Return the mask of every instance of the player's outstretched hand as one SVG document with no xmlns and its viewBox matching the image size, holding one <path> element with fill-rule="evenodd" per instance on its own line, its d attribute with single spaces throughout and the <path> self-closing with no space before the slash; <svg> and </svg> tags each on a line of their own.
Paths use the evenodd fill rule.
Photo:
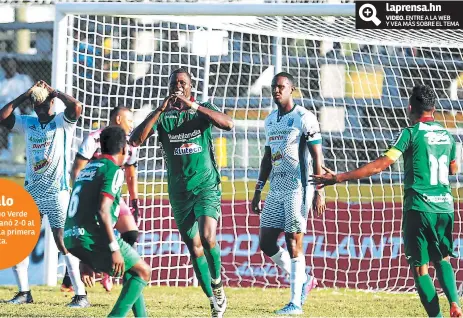
<svg viewBox="0 0 463 318">
<path fill-rule="evenodd" d="M 254 196 L 251 203 L 251 209 L 254 213 L 259 215 L 261 212 L 261 196 L 260 192 L 256 192 L 254 195 Z"/>
<path fill-rule="evenodd" d="M 322 175 L 311 175 L 311 183 L 317 185 L 321 185 L 321 189 L 322 188 L 327 185 L 332 185 L 337 183 L 337 177 L 336 173 L 329 169 L 323 166 L 322 167 L 325 171 L 326 172 Z"/>
<path fill-rule="evenodd" d="M 125 270 L 124 265 L 124 261 L 122 256 L 119 250 L 112 252 L 112 261 L 113 277 L 118 277 L 122 276 Z"/>
<path fill-rule="evenodd" d="M 95 273 L 91 267 L 87 265 L 82 262 L 80 262 L 80 266 L 81 278 L 82 281 L 86 287 L 93 287 L 95 284 Z"/>
</svg>

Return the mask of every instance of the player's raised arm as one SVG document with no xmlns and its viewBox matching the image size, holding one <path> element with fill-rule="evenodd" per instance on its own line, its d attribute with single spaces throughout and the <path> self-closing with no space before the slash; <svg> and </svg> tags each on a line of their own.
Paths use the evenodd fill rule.
<svg viewBox="0 0 463 318">
<path fill-rule="evenodd" d="M 384 155 L 369 163 L 368 163 L 357 169 L 343 173 L 337 175 L 332 171 L 324 167 L 322 168 L 327 172 L 322 175 L 320 174 L 311 176 L 313 184 L 330 185 L 337 183 L 369 177 L 379 173 L 387 168 L 397 161 L 408 148 L 411 143 L 412 139 L 411 133 L 409 129 L 404 129 L 399 135 Z"/>
<path fill-rule="evenodd" d="M 159 107 L 154 111 L 148 115 L 146 119 L 138 126 L 134 129 L 129 140 L 129 144 L 135 147 L 137 147 L 144 143 L 151 135 L 153 135 L 154 131 L 153 127 L 157 122 L 161 115 L 166 109 L 170 102 L 173 96 L 167 96 L 164 100 L 160 107 Z"/>
<path fill-rule="evenodd" d="M 17 107 L 30 98 L 32 92 L 32 88 L 37 86 L 39 83 L 38 81 L 37 83 L 25 92 L 12 101 L 8 103 L 1 109 L 0 110 L 0 124 L 8 129 L 12 130 L 15 124 L 15 120 L 14 111 Z"/>
<path fill-rule="evenodd" d="M 201 114 L 205 117 L 216 127 L 224 130 L 229 131 L 233 128 L 234 124 L 232 119 L 230 116 L 219 111 L 217 107 L 211 104 L 211 108 L 200 105 L 193 101 L 185 97 L 184 95 L 178 94 L 177 99 L 181 100 L 186 106 L 197 111 L 197 112 Z"/>
<path fill-rule="evenodd" d="M 272 169 L 271 154 L 271 150 L 270 146 L 265 146 L 264 155 L 261 162 L 259 175 L 258 180 L 256 184 L 254 196 L 252 201 L 251 206 L 252 211 L 258 214 L 261 212 L 260 206 L 261 197 L 261 193 L 270 174 Z"/>
<path fill-rule="evenodd" d="M 338 183 L 369 177 L 373 175 L 377 174 L 384 170 L 394 163 L 396 161 L 385 155 L 357 169 L 343 173 L 337 174 L 325 167 L 323 167 L 326 173 L 317 175 L 312 175 L 312 183 L 316 184 L 325 185 L 332 185 Z"/>
</svg>

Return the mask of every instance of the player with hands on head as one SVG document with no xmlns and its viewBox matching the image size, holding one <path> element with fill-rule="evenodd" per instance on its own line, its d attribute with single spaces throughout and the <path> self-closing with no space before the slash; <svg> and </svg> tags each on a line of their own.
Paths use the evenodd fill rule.
<svg viewBox="0 0 463 318">
<path fill-rule="evenodd" d="M 274 76 L 272 83 L 272 95 L 277 107 L 265 120 L 266 139 L 264 156 L 261 163 L 259 175 L 251 205 L 251 209 L 255 214 L 260 214 L 260 247 L 290 279 L 291 298 L 289 303 L 275 313 L 289 315 L 303 313 L 302 307 L 307 297 L 309 291 L 317 285 L 316 278 L 306 273 L 306 267 L 305 256 L 303 252 L 303 237 L 306 232 L 308 213 L 311 208 L 317 216 L 323 214 L 325 210 L 325 204 L 324 193 L 322 189 L 315 189 L 308 181 L 308 176 L 313 172 L 322 173 L 323 158 L 319 125 L 315 115 L 303 107 L 295 104 L 291 94 L 294 90 L 294 78 L 286 72 L 281 72 Z M 261 193 L 266 182 L 270 176 L 270 189 L 265 201 L 264 208 L 261 212 Z M 288 251 L 277 245 L 278 238 L 284 231 Z"/>
<path fill-rule="evenodd" d="M 117 126 L 108 126 L 100 134 L 101 154 L 98 159 L 91 160 L 79 174 L 75 181 L 68 210 L 65 227 L 64 242 L 67 249 L 95 272 L 103 272 L 116 277 L 124 275 L 124 284 L 119 297 L 108 317 L 125 317 L 131 309 L 135 317 L 147 317 L 146 309 L 142 292 L 150 280 L 151 272 L 149 265 L 144 262 L 133 247 L 123 240 L 115 236 L 113 228 L 118 219 L 120 206 L 121 188 L 124 182 L 124 173 L 120 167 L 125 163 L 128 149 L 125 130 Z M 90 277 L 87 283 L 92 284 L 92 280 Z"/>
<path fill-rule="evenodd" d="M 69 202 L 69 183 L 68 166 L 74 132 L 76 127 L 76 123 L 82 113 L 82 104 L 70 95 L 54 89 L 43 81 L 39 81 L 27 91 L 9 103 L 0 110 L 0 124 L 9 129 L 24 133 L 26 140 L 26 174 L 24 187 L 31 195 L 39 208 L 41 216 L 47 215 L 55 243 L 64 257 L 74 287 L 75 295 L 68 306 L 78 308 L 86 307 L 90 305 L 86 296 L 85 287 L 81 280 L 79 266 L 79 260 L 67 251 L 63 242 L 63 232 L 67 206 Z M 30 290 L 28 279 L 29 256 L 13 268 L 19 287 L 19 291 L 8 303 L 15 304 L 32 303 L 33 299 Z M 14 115 L 15 108 L 28 100 L 31 102 L 37 116 Z M 52 111 L 56 97 L 64 103 L 65 108 L 64 112 L 56 114 Z"/>
<path fill-rule="evenodd" d="M 123 166 L 130 199 L 130 203 L 133 213 L 122 198 L 120 201 L 120 211 L 118 221 L 115 226 L 116 230 L 121 234 L 121 238 L 133 247 L 138 239 L 138 228 L 137 224 L 139 215 L 137 171 L 138 149 L 128 145 L 128 149 Z M 80 146 L 75 158 L 71 173 L 71 178 L 73 182 L 77 177 L 80 172 L 88 163 L 92 159 L 98 158 L 101 154 L 100 136 L 103 129 L 99 129 L 90 133 Z M 122 128 L 126 133 L 128 142 L 129 136 L 133 129 L 133 112 L 128 108 L 119 106 L 114 108 L 110 112 L 110 126 L 117 126 Z M 106 291 L 110 291 L 112 287 L 112 278 L 105 273 L 102 278 L 101 282 Z M 64 291 L 68 287 L 64 279 L 62 289 Z M 89 279 L 85 275 L 81 275 L 84 280 Z"/>
<path fill-rule="evenodd" d="M 177 226 L 184 242 L 189 249 L 194 270 L 199 283 L 210 302 L 212 317 L 222 317 L 227 305 L 226 298 L 221 278 L 221 268 L 220 251 L 216 238 L 217 226 L 221 213 L 221 201 L 220 176 L 213 151 L 212 126 L 225 130 L 232 130 L 233 122 L 229 116 L 223 113 L 214 105 L 208 102 L 200 103 L 195 102 L 191 95 L 191 75 L 181 68 L 171 73 L 169 80 L 169 94 L 158 108 L 149 115 L 134 131 L 130 139 L 131 146 L 139 146 L 157 130 L 167 166 L 169 199 Z"/>
<path fill-rule="evenodd" d="M 440 124 L 434 120 L 436 96 L 432 88 L 426 85 L 418 85 L 413 88 L 409 99 L 408 116 L 412 126 L 403 129 L 383 156 L 354 170 L 338 174 L 325 167 L 325 173 L 312 175 L 312 183 L 324 186 L 369 177 L 379 173 L 388 168 L 402 156 L 404 161 L 404 196 L 402 228 L 405 255 L 413 275 L 416 288 L 422 303 L 429 317 L 442 317 L 437 293 L 432 280 L 428 272 L 429 262 L 433 263 L 440 284 L 450 304 L 450 317 L 462 317 L 462 313 L 454 273 L 450 261 L 450 256 L 454 256 L 452 232 L 454 225 L 454 203 L 448 175 L 455 175 L 458 170 L 456 159 L 456 144 L 452 135 Z"/>
</svg>

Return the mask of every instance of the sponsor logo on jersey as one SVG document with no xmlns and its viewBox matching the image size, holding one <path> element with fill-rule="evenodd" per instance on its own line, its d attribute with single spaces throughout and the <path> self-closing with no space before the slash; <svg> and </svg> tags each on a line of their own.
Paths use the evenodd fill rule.
<svg viewBox="0 0 463 318">
<path fill-rule="evenodd" d="M 29 141 L 32 143 L 44 143 L 48 141 L 52 141 L 51 140 L 51 137 L 50 139 L 50 140 L 49 140 L 46 138 L 39 138 L 29 137 Z"/>
<path fill-rule="evenodd" d="M 444 195 L 432 196 L 424 194 L 423 193 L 423 197 L 426 202 L 433 203 L 447 203 L 452 204 L 453 202 L 453 198 L 451 194 L 448 193 Z"/>
<path fill-rule="evenodd" d="M 90 163 L 86 165 L 85 169 L 96 168 L 94 167 L 98 168 L 103 166 L 105 164 L 101 162 L 90 162 Z"/>
<path fill-rule="evenodd" d="M 428 138 L 428 143 L 429 145 L 433 145 L 450 144 L 450 138 L 449 136 L 445 131 L 439 132 L 430 131 L 425 134 L 425 137 Z"/>
<path fill-rule="evenodd" d="M 76 180 L 76 182 L 81 181 L 92 181 L 96 174 L 96 170 L 84 169 L 79 174 Z"/>
<path fill-rule="evenodd" d="M 273 167 L 274 166 L 279 166 L 281 164 L 283 157 L 280 151 L 278 150 L 277 152 L 273 153 L 272 154 L 271 158 Z"/>
<path fill-rule="evenodd" d="M 276 178 L 276 177 L 281 178 L 286 178 L 287 174 L 285 171 L 280 171 L 282 172 L 275 172 L 271 175 Z"/>
<path fill-rule="evenodd" d="M 284 136 L 280 135 L 273 135 L 269 137 L 269 142 L 276 141 L 280 141 L 284 139 Z"/>
<path fill-rule="evenodd" d="M 174 155 L 186 155 L 198 153 L 202 152 L 202 146 L 198 145 L 194 143 L 184 143 L 186 144 L 182 144 L 179 148 L 175 148 L 174 151 Z"/>
<path fill-rule="evenodd" d="M 168 134 L 169 141 L 172 142 L 182 142 L 198 137 L 200 134 L 201 136 L 201 131 L 197 129 L 192 132 L 188 133 L 172 134 Z"/>
<path fill-rule="evenodd" d="M 44 159 L 37 161 L 34 165 L 33 163 L 33 168 L 34 172 L 39 172 L 45 167 L 48 165 L 48 160 Z"/>
<path fill-rule="evenodd" d="M 32 145 L 32 149 L 40 149 L 48 147 L 51 145 L 51 141 L 46 141 L 48 142 L 40 143 L 33 143 Z"/>
<path fill-rule="evenodd" d="M 28 127 L 30 129 L 35 131 L 36 130 L 36 126 L 34 125 L 32 125 Z"/>
<path fill-rule="evenodd" d="M 64 238 L 71 237 L 77 237 L 81 236 L 85 234 L 85 229 L 80 227 L 74 226 L 73 227 L 64 231 Z"/>
<path fill-rule="evenodd" d="M 291 133 L 293 131 L 289 129 L 287 130 L 273 130 L 269 132 L 269 135 L 273 135 L 271 136 L 278 135 L 287 135 Z"/>
</svg>

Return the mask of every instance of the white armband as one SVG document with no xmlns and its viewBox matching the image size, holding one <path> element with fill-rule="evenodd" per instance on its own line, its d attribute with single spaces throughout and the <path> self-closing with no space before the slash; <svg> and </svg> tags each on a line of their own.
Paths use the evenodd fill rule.
<svg viewBox="0 0 463 318">
<path fill-rule="evenodd" d="M 195 102 L 193 102 L 191 106 L 191 110 L 192 109 L 196 111 L 198 110 L 199 106 L 200 105 Z"/>
<path fill-rule="evenodd" d="M 114 252 L 120 249 L 120 247 L 117 241 L 113 241 L 109 244 L 109 248 L 111 252 Z"/>
</svg>

